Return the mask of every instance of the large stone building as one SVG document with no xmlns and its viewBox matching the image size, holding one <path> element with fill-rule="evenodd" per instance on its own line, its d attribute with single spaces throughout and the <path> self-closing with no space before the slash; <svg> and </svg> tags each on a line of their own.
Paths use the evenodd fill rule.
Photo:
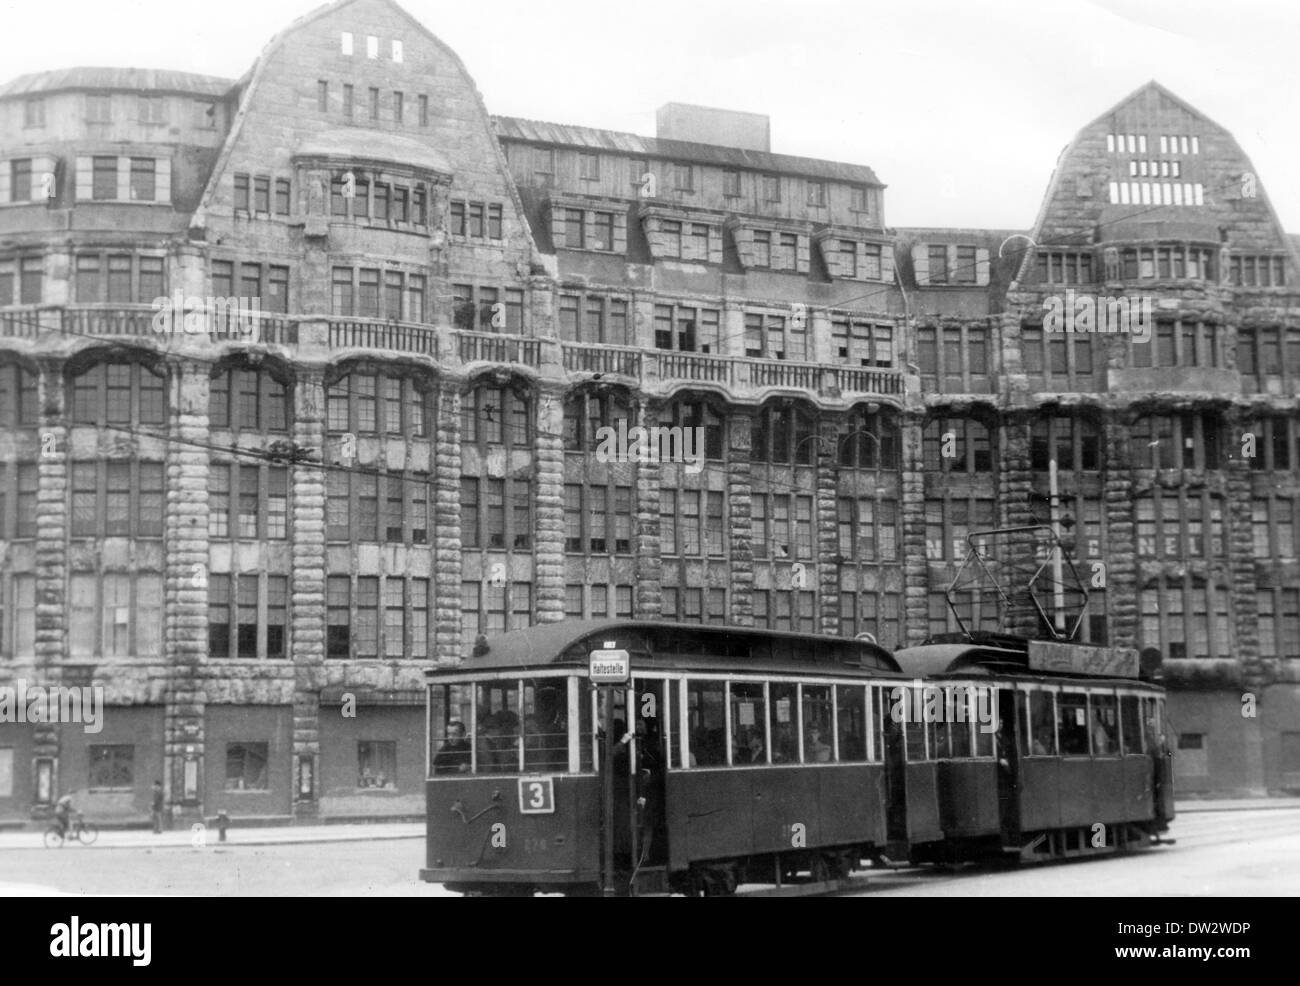
<svg viewBox="0 0 1300 986">
<path fill-rule="evenodd" d="M 1300 785 L 1300 626 L 1297 254 L 1232 136 L 1153 82 L 1083 129 L 1061 157 L 1030 231 L 887 227 L 882 184 L 870 168 L 772 153 L 766 118 L 681 105 L 663 108 L 655 138 L 489 115 L 458 56 L 388 0 L 340 0 L 290 25 L 238 82 L 165 71 L 80 68 L 21 77 L 0 86 L 0 684 L 103 684 L 109 705 L 100 732 L 39 723 L 0 722 L 0 817 L 25 818 L 66 790 L 93 816 L 143 817 L 155 777 L 179 816 L 395 815 L 421 812 L 424 762 L 421 670 L 457 658 L 479 633 L 575 616 L 620 615 L 872 635 L 894 647 L 955 627 L 943 594 L 970 530 L 1047 520 L 1047 465 L 1055 457 L 1081 569 L 1104 573 L 1083 638 L 1159 650 L 1171 687 L 1181 790 L 1276 791 Z M 1070 292 L 1156 298 L 1151 336 L 1044 333 L 1044 300 Z M 599 461 L 596 429 L 621 422 L 703 428 L 702 469 L 696 463 Z M 208 299 L 198 323 L 160 317 L 155 298 Z M 226 298 L 258 305 L 255 315 L 220 311 Z"/>
</svg>

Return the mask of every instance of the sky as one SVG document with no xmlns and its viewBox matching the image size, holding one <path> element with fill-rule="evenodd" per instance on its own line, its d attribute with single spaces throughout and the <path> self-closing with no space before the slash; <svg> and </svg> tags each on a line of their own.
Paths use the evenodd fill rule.
<svg viewBox="0 0 1300 986">
<path fill-rule="evenodd" d="M 773 151 L 870 165 L 884 183 L 888 225 L 1023 229 L 1031 227 L 1058 155 L 1075 132 L 1152 78 L 1235 134 L 1288 232 L 1300 233 L 1300 183 L 1289 166 L 1300 158 L 1300 56 L 1300 4 L 1282 0 L 998 0 L 977 4 L 947 0 L 654 0 L 644 3 L 621 0 L 405 0 L 403 6 L 459 53 L 493 113 L 654 135 L 656 107 L 673 100 L 761 113 L 770 116 Z M 0 77 L 77 65 L 134 66 L 173 69 L 237 78 L 247 70 L 272 35 L 320 4 L 303 0 L 0 0 Z"/>
</svg>

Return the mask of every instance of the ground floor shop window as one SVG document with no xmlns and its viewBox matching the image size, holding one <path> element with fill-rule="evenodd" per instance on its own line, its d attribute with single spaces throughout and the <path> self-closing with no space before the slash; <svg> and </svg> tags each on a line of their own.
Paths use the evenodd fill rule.
<svg viewBox="0 0 1300 986">
<path fill-rule="evenodd" d="M 265 790 L 269 788 L 267 768 L 268 756 L 268 743 L 231 743 L 226 746 L 226 790 Z"/>
<path fill-rule="evenodd" d="M 358 746 L 358 787 L 394 790 L 396 786 L 396 741 L 359 741 Z"/>
<path fill-rule="evenodd" d="M 94 790 L 131 790 L 134 785 L 134 747 L 130 745 L 91 745 L 89 749 L 89 789 Z"/>
</svg>

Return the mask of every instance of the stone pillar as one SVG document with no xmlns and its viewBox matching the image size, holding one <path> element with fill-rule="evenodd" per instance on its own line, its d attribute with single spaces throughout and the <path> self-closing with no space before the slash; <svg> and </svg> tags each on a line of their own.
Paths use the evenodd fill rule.
<svg viewBox="0 0 1300 986">
<path fill-rule="evenodd" d="M 1045 521 L 1041 514 L 1036 516 L 1033 507 L 1034 487 L 1030 453 L 1031 427 L 1029 415 L 1010 413 L 992 433 L 998 449 L 997 504 L 998 527 L 1022 527 Z M 1011 598 L 1011 612 L 1003 615 L 1003 631 L 1016 635 L 1035 637 L 1040 633 L 1039 621 L 1028 584 L 1037 566 L 1035 554 L 1036 539 L 1014 537 L 999 548 L 1004 555 L 998 581 Z M 1049 571 L 1035 585 L 1034 596 L 1050 615 L 1053 592 Z"/>
<path fill-rule="evenodd" d="M 561 388 L 551 384 L 539 396 L 534 507 L 536 513 L 534 543 L 534 565 L 536 620 L 540 623 L 561 621 L 565 615 L 565 564 L 563 412 L 563 396 Z"/>
<path fill-rule="evenodd" d="M 922 459 L 922 416 L 900 417 L 900 434 L 902 467 L 901 478 L 902 501 L 901 505 L 903 566 L 904 572 L 903 631 L 900 635 L 906 646 L 915 646 L 923 642 L 928 633 L 928 608 L 929 576 L 925 534 L 925 489 Z"/>
<path fill-rule="evenodd" d="M 727 417 L 727 455 L 728 513 L 726 521 L 730 530 L 730 597 L 728 620 L 737 626 L 753 626 L 754 553 L 753 548 L 752 503 L 753 494 L 751 461 L 752 415 L 738 410 Z"/>
<path fill-rule="evenodd" d="M 67 653 L 67 575 L 69 452 L 69 410 L 65 405 L 63 361 L 50 358 L 39 361 L 39 415 L 36 510 L 34 654 L 31 658 L 35 684 L 55 685 L 61 682 L 63 656 Z M 55 724 L 32 724 L 32 757 L 54 759 L 52 801 L 70 785 L 60 777 L 58 759 L 60 751 L 58 728 Z M 32 804 L 32 817 L 46 817 L 49 806 Z M 35 762 L 31 767 L 35 778 Z"/>
<path fill-rule="evenodd" d="M 461 443 L 460 429 L 461 395 L 452 382 L 444 378 L 440 380 L 440 393 L 436 427 L 433 476 L 434 527 L 433 538 L 435 549 L 434 595 L 434 658 L 442 665 L 458 663 L 461 658 L 461 524 L 460 511 Z"/>
<path fill-rule="evenodd" d="M 635 549 L 635 572 L 634 612 L 637 619 L 659 619 L 662 614 L 662 561 L 660 549 L 660 502 L 661 464 L 656 461 L 638 462 L 636 473 L 636 514 L 634 527 Z M 649 429 L 659 422 L 659 407 L 643 403 L 635 409 L 637 425 Z"/>
<path fill-rule="evenodd" d="M 208 435 L 209 367 L 204 363 L 184 363 L 174 372 L 170 424 L 172 442 L 167 446 L 165 519 L 166 543 L 164 645 L 168 666 L 168 684 L 164 705 L 164 799 L 172 809 L 174 825 L 203 818 L 204 716 L 203 664 L 207 653 L 207 592 L 209 569 L 208 515 L 208 451 L 201 447 Z M 193 783 L 190 798 L 185 794 L 187 762 Z"/>
<path fill-rule="evenodd" d="M 818 421 L 818 439 L 816 443 L 817 483 L 816 521 L 817 525 L 817 565 L 820 617 L 818 631 L 838 636 L 840 615 L 840 558 L 839 554 L 837 497 L 838 485 L 837 429 L 834 422 Z"/>
<path fill-rule="evenodd" d="M 293 812 L 296 817 L 315 817 L 319 812 L 319 691 L 323 680 L 326 646 L 325 470 L 311 465 L 291 466 L 292 504 L 292 619 L 290 648 L 294 672 L 293 729 Z M 325 454 L 325 390 L 323 374 L 318 370 L 300 371 L 294 391 L 293 441 L 301 448 L 321 451 L 322 462 L 333 458 Z M 303 794 L 303 764 L 311 771 L 310 794 Z"/>
<path fill-rule="evenodd" d="M 1128 424 L 1117 418 L 1110 418 L 1103 425 L 1102 434 L 1105 477 L 1106 555 L 1104 559 L 1110 620 L 1108 639 L 1111 646 L 1136 647 L 1138 642 L 1138 578 L 1133 510 L 1134 485 L 1130 449 L 1130 430 Z"/>
</svg>

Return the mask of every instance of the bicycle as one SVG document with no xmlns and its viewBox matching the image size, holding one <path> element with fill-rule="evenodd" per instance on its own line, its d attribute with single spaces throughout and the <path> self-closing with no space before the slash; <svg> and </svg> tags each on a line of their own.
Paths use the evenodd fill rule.
<svg viewBox="0 0 1300 986">
<path fill-rule="evenodd" d="M 79 813 L 75 813 L 69 821 L 66 832 L 57 824 L 49 827 L 44 834 L 44 844 L 46 848 L 59 848 L 68 840 L 75 839 L 83 845 L 89 846 L 94 843 L 98 836 L 98 828 L 85 820 Z"/>
</svg>

